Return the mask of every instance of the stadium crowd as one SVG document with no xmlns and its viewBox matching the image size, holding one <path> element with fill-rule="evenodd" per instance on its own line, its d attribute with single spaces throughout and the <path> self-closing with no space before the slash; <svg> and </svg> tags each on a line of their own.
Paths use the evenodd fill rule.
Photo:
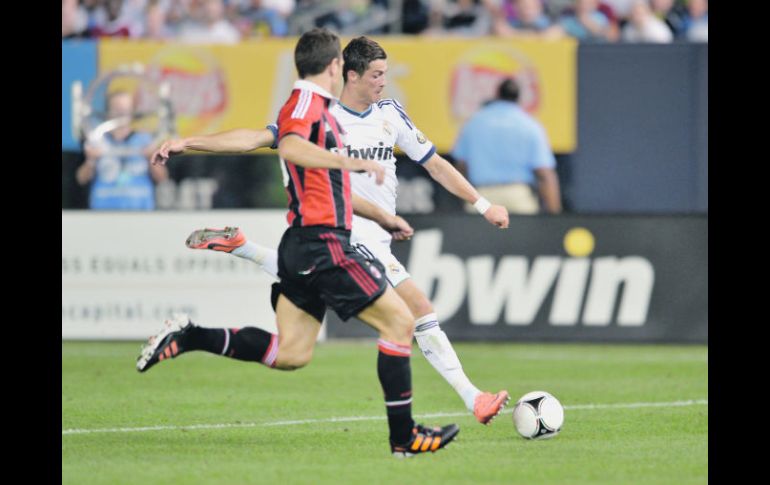
<svg viewBox="0 0 770 485">
<path fill-rule="evenodd" d="M 297 35 L 314 27 L 326 27 L 342 35 L 371 35 L 404 34 L 431 36 L 481 36 L 557 38 L 571 36 L 582 42 L 708 42 L 708 0 L 62 0 L 62 39 L 83 38 L 119 37 L 199 43 L 234 43 L 251 39 Z"/>
</svg>

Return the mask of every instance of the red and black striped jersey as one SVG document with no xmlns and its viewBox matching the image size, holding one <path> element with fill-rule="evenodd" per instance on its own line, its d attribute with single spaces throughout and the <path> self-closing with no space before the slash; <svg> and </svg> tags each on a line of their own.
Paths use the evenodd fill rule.
<svg viewBox="0 0 770 485">
<path fill-rule="evenodd" d="M 337 169 L 304 168 L 288 160 L 282 160 L 289 210 L 287 217 L 289 225 L 293 227 L 315 226 L 319 225 L 350 230 L 352 226 L 352 206 L 350 176 L 348 171 Z M 281 109 L 278 118 L 278 141 L 290 134 L 297 135 L 327 150 L 335 151 L 344 147 L 341 136 L 344 132 L 338 122 L 329 111 L 329 105 L 332 100 L 331 95 L 318 86 L 308 81 L 298 80 L 288 100 Z"/>
</svg>

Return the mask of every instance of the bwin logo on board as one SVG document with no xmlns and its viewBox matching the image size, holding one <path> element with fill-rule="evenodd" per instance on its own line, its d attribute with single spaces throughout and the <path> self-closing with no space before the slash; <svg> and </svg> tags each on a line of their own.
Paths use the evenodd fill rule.
<svg viewBox="0 0 770 485">
<path fill-rule="evenodd" d="M 640 256 L 607 256 L 588 258 L 593 249 L 593 236 L 586 229 L 576 228 L 567 233 L 564 243 L 567 252 L 573 257 L 549 256 L 538 256 L 532 259 L 522 256 L 503 256 L 495 267 L 495 257 L 491 255 L 472 256 L 464 260 L 455 254 L 441 253 L 443 234 L 438 229 L 418 231 L 412 241 L 408 270 L 418 286 L 428 292 L 436 281 L 436 290 L 432 299 L 440 320 L 447 320 L 454 316 L 467 296 L 470 322 L 476 325 L 492 325 L 498 322 L 501 316 L 507 325 L 531 325 L 552 288 L 554 292 L 548 319 L 549 324 L 556 326 L 607 326 L 612 323 L 613 311 L 619 302 L 616 322 L 619 327 L 638 327 L 646 323 L 656 273 L 649 260 Z"/>
</svg>

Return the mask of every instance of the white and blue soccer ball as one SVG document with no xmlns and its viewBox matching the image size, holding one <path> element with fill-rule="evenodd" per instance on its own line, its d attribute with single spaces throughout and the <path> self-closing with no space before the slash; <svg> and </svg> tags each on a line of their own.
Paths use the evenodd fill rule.
<svg viewBox="0 0 770 485">
<path fill-rule="evenodd" d="M 559 400 L 549 393 L 542 391 L 534 391 L 526 394 L 518 400 L 513 410 L 513 422 L 518 433 L 526 439 L 547 439 L 552 438 L 560 432 L 564 421 L 564 410 Z"/>
</svg>

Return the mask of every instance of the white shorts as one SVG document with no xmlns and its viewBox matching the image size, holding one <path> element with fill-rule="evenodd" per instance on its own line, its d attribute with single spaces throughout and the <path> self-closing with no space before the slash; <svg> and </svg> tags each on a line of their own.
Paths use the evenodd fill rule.
<svg viewBox="0 0 770 485">
<path fill-rule="evenodd" d="M 395 287 L 407 279 L 411 277 L 405 268 L 392 253 L 389 244 L 379 242 L 370 240 L 360 240 L 352 241 L 352 247 L 357 251 L 366 257 L 371 259 L 376 258 L 383 264 L 386 270 L 386 278 L 391 286 Z"/>
</svg>

